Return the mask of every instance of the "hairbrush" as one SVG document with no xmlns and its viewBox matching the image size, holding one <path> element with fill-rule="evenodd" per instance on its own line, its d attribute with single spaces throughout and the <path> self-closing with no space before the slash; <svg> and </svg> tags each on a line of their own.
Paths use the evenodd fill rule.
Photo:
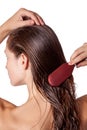
<svg viewBox="0 0 87 130">
<path fill-rule="evenodd" d="M 75 65 L 70 65 L 67 63 L 63 63 L 63 64 L 53 71 L 48 77 L 48 81 L 51 86 L 58 86 L 64 82 L 65 80 L 71 76 Z"/>
</svg>

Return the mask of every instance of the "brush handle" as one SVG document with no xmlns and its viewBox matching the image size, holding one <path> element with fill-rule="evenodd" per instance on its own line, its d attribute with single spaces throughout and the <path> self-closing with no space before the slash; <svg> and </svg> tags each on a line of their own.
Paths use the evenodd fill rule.
<svg viewBox="0 0 87 130">
<path fill-rule="evenodd" d="M 65 63 L 60 66 L 55 70 L 48 76 L 48 81 L 51 86 L 58 86 L 64 82 L 65 80 L 71 76 L 74 68 L 74 65 L 70 65 L 67 63 Z"/>
</svg>

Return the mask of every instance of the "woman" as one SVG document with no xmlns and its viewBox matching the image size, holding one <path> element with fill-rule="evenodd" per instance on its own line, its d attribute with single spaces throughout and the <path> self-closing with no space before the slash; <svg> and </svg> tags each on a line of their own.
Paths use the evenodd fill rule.
<svg viewBox="0 0 87 130">
<path fill-rule="evenodd" d="M 52 30 L 52 29 L 47 26 L 46 25 L 42 26 L 44 24 L 43 20 L 35 13 L 35 14 L 24 9 L 23 10 L 19 10 L 11 19 L 1 26 L 0 33 L 1 34 L 0 41 L 1 41 L 10 33 L 9 37 L 8 38 L 5 51 L 7 58 L 7 62 L 6 66 L 10 78 L 11 84 L 15 86 L 25 84 L 27 85 L 29 93 L 29 98 L 27 102 L 21 106 L 18 107 L 2 99 L 0 99 L 0 129 L 3 130 L 19 130 L 19 128 L 22 130 L 80 130 L 78 129 L 83 130 L 83 128 L 80 128 L 80 120 L 79 115 L 80 113 L 78 104 L 79 104 L 75 97 L 75 88 L 73 80 L 73 77 L 71 76 L 64 82 L 59 86 L 54 87 L 49 84 L 48 79 L 49 74 L 62 64 L 66 62 L 60 43 L 57 37 L 53 31 Z M 14 20 L 15 17 L 16 21 L 16 24 L 12 24 Z M 87 113 L 83 113 L 84 116 Z M 84 130 L 86 130 L 86 127 L 84 127 Z M 33 26 L 28 26 L 26 25 L 31 25 Z M 27 27 L 21 27 L 23 26 L 27 26 Z M 10 31 L 15 30 L 12 32 Z M 20 27 L 22 28 L 17 28 Z"/>
<path fill-rule="evenodd" d="M 55 69 L 61 65 L 66 62 L 60 43 L 56 35 L 52 30 L 51 28 L 45 25 L 43 26 L 34 25 L 30 26 L 19 28 L 15 30 L 11 33 L 10 34 L 8 38 L 5 51 L 7 58 L 7 63 L 6 67 L 11 81 L 11 84 L 15 86 L 20 85 L 26 84 L 28 88 L 29 94 L 29 98 L 27 102 L 23 105 L 19 107 L 12 105 L 11 108 L 4 108 L 4 121 L 10 130 L 19 128 L 22 130 L 28 129 L 33 130 L 78 130 L 80 126 L 80 122 L 79 115 L 77 109 L 77 107 L 75 95 L 75 88 L 73 80 L 73 77 L 71 76 L 64 82 L 59 86 L 54 87 L 49 84 L 48 79 L 49 74 L 55 70 Z M 7 122 L 6 118 L 7 114 L 8 116 L 9 121 Z"/>
</svg>

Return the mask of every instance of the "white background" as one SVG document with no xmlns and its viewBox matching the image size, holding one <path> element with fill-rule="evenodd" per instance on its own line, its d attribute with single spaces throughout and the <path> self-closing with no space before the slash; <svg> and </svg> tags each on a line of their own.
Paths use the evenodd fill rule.
<svg viewBox="0 0 87 130">
<path fill-rule="evenodd" d="M 87 42 L 87 1 L 85 0 L 0 0 L 0 25 L 3 23 L 11 16 L 20 8 L 26 8 L 30 10 L 32 10 L 40 14 L 43 18 L 46 24 L 53 28 L 53 29 L 56 33 L 62 45 L 67 61 L 69 61 L 70 57 L 74 50 L 80 46 L 85 42 Z M 0 97 L 1 97 L 16 104 L 16 105 L 20 105 L 24 103 L 27 99 L 28 98 L 28 94 L 26 86 L 14 87 L 10 85 L 10 79 L 9 81 L 7 70 L 5 69 L 6 59 L 4 52 L 6 39 L 4 40 L 2 44 L 0 46 Z M 86 83 L 87 77 L 87 67 L 82 67 L 78 69 L 76 68 L 75 68 L 73 73 L 76 85 L 76 93 L 77 97 L 79 97 L 87 93 L 87 81 Z"/>
</svg>

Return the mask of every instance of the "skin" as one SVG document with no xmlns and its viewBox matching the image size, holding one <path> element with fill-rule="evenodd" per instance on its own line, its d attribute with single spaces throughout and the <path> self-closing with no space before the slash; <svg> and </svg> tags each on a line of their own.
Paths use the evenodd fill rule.
<svg viewBox="0 0 87 130">
<path fill-rule="evenodd" d="M 77 99 L 77 105 L 79 106 L 78 109 L 80 116 L 81 122 L 81 126 L 80 130 L 87 130 L 87 95 L 83 95 L 83 96 Z"/>
<path fill-rule="evenodd" d="M 6 47 L 5 52 L 7 59 L 6 67 L 8 71 L 9 79 L 10 77 L 11 84 L 15 86 L 20 85 L 26 84 L 28 89 L 29 95 L 29 97 L 26 103 L 21 106 L 18 107 L 11 103 L 3 99 L 0 99 L 0 129 L 5 130 L 19 130 L 19 128 L 22 130 L 50 130 L 51 125 L 51 121 L 52 115 L 51 117 L 52 111 L 51 113 L 51 108 L 50 104 L 46 100 L 38 91 L 33 81 L 31 70 L 31 64 L 30 62 L 24 54 L 21 54 L 19 58 L 14 57 L 16 56 Z M 18 11 L 9 19 L 2 25 L 0 27 L 0 41 L 1 43 L 4 39 L 12 30 L 22 26 L 26 26 L 28 25 L 30 26 L 34 24 L 40 25 L 44 25 L 44 22 L 40 16 L 34 12 L 26 10 L 27 9 L 21 9 Z M 27 19 L 25 20 L 23 20 L 24 15 L 25 16 L 27 16 Z M 29 16 L 30 19 L 28 19 Z M 44 121 L 44 126 L 43 124 Z M 15 19 L 15 23 L 14 21 Z"/>
<path fill-rule="evenodd" d="M 27 9 L 22 8 L 20 9 L 10 18 L 3 24 L 0 26 L 0 44 L 8 34 L 14 29 L 18 28 L 19 27 L 26 26 L 30 25 L 28 26 L 35 24 L 40 25 L 44 25 L 44 22 L 42 18 L 36 13 L 32 11 L 27 10 Z M 24 19 L 26 20 L 23 20 Z"/>
<path fill-rule="evenodd" d="M 76 64 L 77 67 L 86 66 L 87 64 L 87 43 L 84 43 L 82 46 L 75 50 L 70 59 L 70 60 L 69 64 L 74 65 L 72 64 Z"/>
<path fill-rule="evenodd" d="M 19 58 L 16 58 L 14 54 L 10 51 L 8 49 L 6 45 L 5 53 L 7 57 L 7 60 L 6 67 L 8 71 L 9 79 L 10 77 L 11 84 L 15 86 L 20 85 L 26 84 L 28 89 L 29 94 L 29 98 L 27 102 L 21 106 L 19 107 L 15 106 L 12 104 L 5 101 L 3 107 L 4 105 L 4 110 L 2 106 L 1 109 L 1 121 L 2 123 L 0 128 L 4 130 L 13 130 L 11 129 L 18 130 L 20 128 L 22 130 L 29 129 L 36 130 L 40 129 L 44 130 L 48 129 L 49 130 L 51 122 L 50 124 L 50 122 L 52 117 L 51 114 L 51 107 L 49 102 L 47 102 L 45 98 L 40 94 L 36 88 L 36 87 L 33 81 L 31 70 L 31 63 L 29 62 L 28 61 L 27 57 L 23 54 L 21 54 Z M 44 126 L 43 127 L 43 122 L 46 121 Z M 38 105 L 36 101 L 36 99 L 38 101 Z M 5 127 L 3 123 L 5 123 L 6 126 Z M 2 103 L 3 105 L 3 101 L 2 99 Z M 5 106 L 8 105 L 8 107 Z M 14 68 L 15 65 L 15 70 Z M 36 125 L 37 124 L 39 125 Z"/>
<path fill-rule="evenodd" d="M 71 65 L 75 64 L 77 68 L 78 66 L 78 68 L 81 67 L 86 66 L 87 64 L 87 43 L 84 43 L 82 46 L 76 49 L 70 58 L 70 60 L 69 64 Z M 79 107 L 79 111 L 81 119 L 81 130 L 87 130 L 87 95 L 85 95 L 77 99 L 77 102 Z"/>
<path fill-rule="evenodd" d="M 8 71 L 8 73 L 10 80 L 11 84 L 15 86 L 19 85 L 26 84 L 28 89 L 29 95 L 29 97 L 26 103 L 21 106 L 18 107 L 11 103 L 3 99 L 0 99 L 0 129 L 3 130 L 19 130 L 19 128 L 22 130 L 50 130 L 52 119 L 53 121 L 51 107 L 49 103 L 38 91 L 33 81 L 31 70 L 31 64 L 30 62 L 24 54 L 21 54 L 19 58 L 16 58 L 14 54 L 9 50 L 7 46 L 6 47 L 5 52 L 7 59 L 6 67 Z M 9 19 L 2 25 L 0 27 L 0 41 L 1 43 L 4 39 L 12 30 L 22 26 L 26 26 L 28 25 L 30 26 L 34 24 L 40 25 L 44 25 L 44 23 L 41 17 L 37 14 L 35 12 L 29 11 L 25 9 L 21 9 L 18 11 Z M 86 127 L 87 121 L 87 97 L 86 95 L 84 96 L 77 99 L 77 100 L 79 111 L 81 118 L 81 126 L 82 124 L 81 130 L 87 130 L 87 125 Z M 75 64 L 79 65 L 78 62 L 80 61 L 84 62 L 82 60 L 87 57 L 87 55 L 83 58 L 79 57 L 81 58 L 79 60 L 75 60 L 78 55 L 81 56 L 78 54 L 86 54 L 86 52 L 87 44 L 84 48 L 84 51 L 80 51 L 83 53 L 81 53 L 77 50 L 82 50 L 83 47 L 80 48 L 75 51 L 71 58 L 70 64 Z M 27 16 L 27 20 L 23 20 L 24 15 L 25 16 Z M 28 19 L 29 16 L 32 19 Z M 38 103 L 36 102 L 37 100 L 38 102 Z M 44 126 L 43 124 L 44 121 Z M 14 21 L 15 19 L 15 23 Z M 14 67 L 15 65 L 15 69 Z"/>
</svg>

